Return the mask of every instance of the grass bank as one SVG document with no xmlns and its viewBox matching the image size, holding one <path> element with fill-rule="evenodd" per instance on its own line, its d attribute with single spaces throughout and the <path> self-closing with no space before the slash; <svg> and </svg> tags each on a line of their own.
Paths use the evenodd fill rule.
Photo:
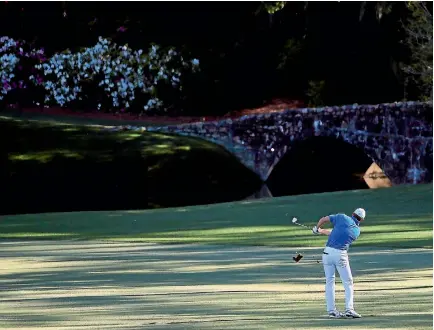
<svg viewBox="0 0 434 330">
<path fill-rule="evenodd" d="M 25 239 L 102 239 L 167 243 L 194 243 L 316 247 L 324 245 L 324 238 L 313 237 L 309 230 L 290 224 L 292 216 L 297 216 L 300 222 L 313 225 L 321 216 L 337 212 L 351 213 L 356 207 L 364 207 L 367 211 L 367 218 L 362 227 L 362 234 L 356 245 L 361 246 L 404 247 L 421 247 L 432 248 L 432 239 L 433 195 L 432 184 L 427 185 L 405 186 L 372 190 L 365 190 L 294 196 L 270 199 L 157 210 L 65 213 L 39 214 L 2 217 L 0 224 L 0 238 Z"/>
<path fill-rule="evenodd" d="M 147 132 L 108 132 L 99 127 L 36 121 L 0 117 L 0 193 L 3 197 L 0 206 L 0 214 L 109 209 L 129 209 L 201 204 L 228 201 L 245 198 L 260 186 L 260 180 L 221 147 L 199 139 Z"/>
</svg>

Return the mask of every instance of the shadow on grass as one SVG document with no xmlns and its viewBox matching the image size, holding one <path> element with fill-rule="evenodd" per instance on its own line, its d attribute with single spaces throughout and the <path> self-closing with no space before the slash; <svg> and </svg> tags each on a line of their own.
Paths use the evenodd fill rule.
<svg viewBox="0 0 434 330">
<path fill-rule="evenodd" d="M 260 187 L 261 182 L 256 176 L 220 147 L 197 139 L 144 132 L 108 132 L 96 127 L 85 127 L 33 122 L 18 120 L 0 119 L 0 177 L 1 181 L 0 192 L 3 197 L 0 210 L 2 214 L 87 210 L 103 210 L 130 209 L 175 206 L 221 202 L 245 198 Z"/>
<path fill-rule="evenodd" d="M 323 287 L 323 275 L 322 266 L 312 262 L 293 263 L 291 259 L 290 249 L 195 246 L 167 246 L 136 244 L 89 242 L 3 242 L 0 254 L 4 266 L 0 273 L 0 295 L 3 313 L 10 319 L 9 328 L 36 326 L 74 326 L 80 320 L 88 325 L 111 325 L 124 329 L 131 323 L 139 321 L 142 326 L 156 323 L 189 326 L 196 325 L 203 330 L 208 322 L 211 328 L 221 329 L 224 321 L 237 328 L 246 321 L 255 329 L 262 321 L 270 328 L 290 325 L 295 328 L 321 329 L 333 325 L 347 329 L 391 328 L 400 329 L 432 326 L 432 251 L 367 251 L 351 256 L 355 282 L 356 304 L 365 317 L 360 320 L 329 321 L 323 315 L 323 302 L 317 298 Z M 339 283 L 337 299 L 342 299 L 342 289 Z M 382 267 L 367 262 L 376 259 Z"/>
</svg>

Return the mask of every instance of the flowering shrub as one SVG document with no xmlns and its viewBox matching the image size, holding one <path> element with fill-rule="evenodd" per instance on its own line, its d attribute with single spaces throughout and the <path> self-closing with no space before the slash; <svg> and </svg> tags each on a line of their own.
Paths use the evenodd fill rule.
<svg viewBox="0 0 434 330">
<path fill-rule="evenodd" d="M 42 62 L 46 60 L 43 49 L 33 49 L 30 44 L 29 44 L 24 41 L 17 41 L 8 37 L 0 37 L 0 101 L 10 92 L 15 89 L 27 88 L 28 73 L 34 69 L 35 64 Z M 36 79 L 40 81 L 40 77 Z"/>
<path fill-rule="evenodd" d="M 50 105 L 57 104 L 61 106 L 66 106 L 75 101 L 80 101 L 92 94 L 97 96 L 90 98 L 96 102 L 95 108 L 119 109 L 122 111 L 131 107 L 134 103 L 138 106 L 136 99 L 139 93 L 147 96 L 148 100 L 146 104 L 140 104 L 143 110 L 159 109 L 164 104 L 157 95 L 158 85 L 162 83 L 168 83 L 174 88 L 181 89 L 181 76 L 187 70 L 197 71 L 200 62 L 196 59 L 187 62 L 173 47 L 167 50 L 160 49 L 157 45 L 153 45 L 147 54 L 142 50 L 133 50 L 126 45 L 120 46 L 108 39 L 100 37 L 96 45 L 74 53 L 67 51 L 53 55 L 48 61 L 35 65 L 36 72 L 28 78 L 36 85 L 43 86 L 46 92 L 45 97 L 45 104 Z"/>
<path fill-rule="evenodd" d="M 56 53 L 47 60 L 43 49 L 35 49 L 29 44 L 24 41 L 17 41 L 8 37 L 0 37 L 0 100 L 4 99 L 10 92 L 32 86 L 41 89 L 41 93 L 33 93 L 32 101 L 38 105 L 43 102 L 45 106 L 55 105 L 66 106 L 76 103 L 84 102 L 88 106 L 99 109 L 118 109 L 122 111 L 131 107 L 140 108 L 144 111 L 159 109 L 163 108 L 163 102 L 158 94 L 158 86 L 165 84 L 182 91 L 182 77 L 185 72 L 199 70 L 199 59 L 187 60 L 173 48 L 163 49 L 156 45 L 151 46 L 148 53 L 141 50 L 133 50 L 126 45 L 120 46 L 108 39 L 100 37 L 95 46 L 82 49 L 81 51 L 73 53 L 68 50 L 62 53 Z M 41 103 L 39 99 L 42 93 Z"/>
</svg>

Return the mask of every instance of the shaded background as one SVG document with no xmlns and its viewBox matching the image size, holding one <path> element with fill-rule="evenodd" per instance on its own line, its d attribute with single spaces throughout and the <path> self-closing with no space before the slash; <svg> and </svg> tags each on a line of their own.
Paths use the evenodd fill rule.
<svg viewBox="0 0 434 330">
<path fill-rule="evenodd" d="M 323 104 L 333 105 L 394 102 L 406 98 L 412 100 L 419 99 L 415 86 L 404 87 L 404 78 L 398 69 L 399 63 L 409 61 L 409 52 L 402 42 L 405 36 L 402 27 L 408 13 L 404 3 L 394 3 L 393 10 L 379 18 L 375 2 L 288 2 L 284 9 L 270 16 L 260 2 L 1 2 L 0 7 L 0 35 L 33 42 L 36 47 L 44 47 L 48 55 L 68 49 L 74 50 L 95 44 L 99 36 L 109 37 L 119 44 L 127 43 L 134 49 L 147 49 L 154 42 L 164 46 L 174 46 L 200 59 L 202 72 L 185 78 L 182 94 L 166 95 L 176 113 L 195 116 L 222 115 L 231 111 L 262 106 L 274 99 L 299 100 L 306 105 L 310 102 L 307 92 L 310 81 L 324 81 L 325 86 L 320 98 Z M 150 165 L 138 163 L 137 158 L 125 159 L 122 148 L 111 148 L 114 161 L 93 166 L 56 159 L 44 169 L 34 166 L 32 172 L 24 166 L 16 169 L 21 175 L 10 176 L 11 171 L 3 166 L 3 199 L 0 213 L 16 213 L 81 210 L 150 208 L 212 203 L 243 199 L 261 189 L 262 182 L 232 157 L 198 152 L 178 159 L 152 178 L 142 172 Z M 268 182 L 268 187 L 274 196 L 340 190 L 369 188 L 361 177 L 372 163 L 361 150 L 336 140 L 312 139 L 300 143 L 277 165 Z M 348 162 L 335 166 L 326 160 L 337 159 L 346 155 Z M 8 156 L 6 151 L 1 156 L 6 165 Z"/>
<path fill-rule="evenodd" d="M 272 99 L 281 97 L 305 101 L 309 81 L 325 81 L 324 102 L 329 105 L 393 102 L 403 99 L 406 91 L 408 99 L 417 99 L 416 91 L 410 86 L 404 92 L 404 79 L 398 69 L 398 63 L 408 61 L 409 52 L 401 42 L 405 36 L 401 25 L 408 13 L 404 2 L 394 3 L 392 11 L 378 18 L 375 2 L 309 2 L 288 2 L 285 8 L 272 15 L 268 14 L 260 2 L 58 2 L 3 2 L 0 6 L 0 34 L 32 41 L 45 48 L 47 53 L 93 45 L 99 36 L 111 37 L 120 44 L 127 42 L 133 48 L 148 48 L 152 42 L 176 46 L 201 59 L 202 72 L 186 82 L 182 97 L 173 96 L 174 108 L 183 109 L 185 113 L 198 115 L 213 114 L 223 114 L 233 110 L 258 106 Z M 116 32 L 120 26 L 126 28 L 126 32 Z M 294 44 L 298 47 L 286 47 Z"/>
</svg>

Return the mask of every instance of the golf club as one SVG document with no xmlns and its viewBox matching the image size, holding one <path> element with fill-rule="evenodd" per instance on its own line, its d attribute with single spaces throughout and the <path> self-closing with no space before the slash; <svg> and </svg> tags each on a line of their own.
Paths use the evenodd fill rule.
<svg viewBox="0 0 434 330">
<path fill-rule="evenodd" d="M 312 229 L 312 228 L 306 225 L 302 224 L 298 222 L 298 218 L 294 217 L 293 216 L 292 223 L 296 225 L 301 226 L 308 229 Z M 288 215 L 287 213 L 286 215 Z"/>
<path fill-rule="evenodd" d="M 312 227 L 302 224 L 298 222 L 298 218 L 297 217 L 293 217 L 292 222 L 293 224 L 306 228 L 310 230 L 312 229 Z M 296 251 L 296 256 L 292 258 L 297 264 L 303 257 L 303 255 L 297 252 Z M 312 256 L 308 258 L 314 260 L 318 263 L 320 263 L 320 261 L 319 257 Z M 285 215 L 288 216 L 288 214 Z"/>
</svg>

